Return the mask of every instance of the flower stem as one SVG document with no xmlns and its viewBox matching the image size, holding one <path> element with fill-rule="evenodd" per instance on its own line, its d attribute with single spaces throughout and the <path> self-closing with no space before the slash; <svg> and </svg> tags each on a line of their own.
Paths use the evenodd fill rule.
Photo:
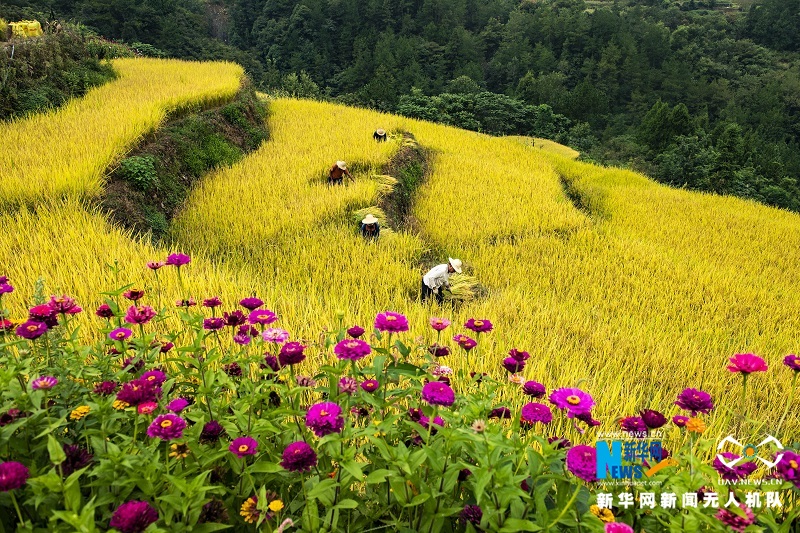
<svg viewBox="0 0 800 533">
<path fill-rule="evenodd" d="M 743 382 L 742 383 L 741 408 L 742 415 L 742 419 L 744 419 L 747 411 L 746 408 L 746 389 L 748 373 L 742 373 Z"/>
<path fill-rule="evenodd" d="M 789 399 L 787 403 L 783 414 L 778 424 L 776 431 L 779 433 L 782 426 L 785 420 L 789 410 L 793 403 L 796 390 L 796 384 L 799 371 L 793 372 L 793 376 Z"/>
<path fill-rule="evenodd" d="M 13 490 L 12 489 L 9 493 L 18 517 L 20 527 L 24 525 L 24 520 L 22 516 L 21 510 L 19 506 Z"/>
</svg>

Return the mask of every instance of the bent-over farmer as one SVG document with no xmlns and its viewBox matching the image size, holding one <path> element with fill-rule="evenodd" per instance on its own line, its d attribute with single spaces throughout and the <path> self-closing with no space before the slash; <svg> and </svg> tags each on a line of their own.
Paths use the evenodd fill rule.
<svg viewBox="0 0 800 533">
<path fill-rule="evenodd" d="M 449 289 L 449 277 L 453 272 L 462 273 L 462 263 L 460 259 L 448 258 L 448 263 L 438 265 L 429 270 L 422 278 L 421 295 L 421 299 L 424 303 L 429 297 L 434 296 L 439 304 L 442 304 L 444 300 L 443 291 L 444 287 Z"/>
<path fill-rule="evenodd" d="M 344 161 L 337 161 L 335 165 L 330 169 L 328 179 L 328 185 L 341 185 L 343 182 L 343 178 L 346 174 L 353 182 L 354 179 L 348 170 Z"/>
<path fill-rule="evenodd" d="M 377 240 L 379 236 L 380 232 L 380 228 L 378 219 L 372 214 L 368 214 L 361 222 L 360 231 L 362 236 L 367 240 Z"/>
<path fill-rule="evenodd" d="M 374 132 L 373 137 L 375 141 L 379 142 L 383 142 L 387 140 L 387 135 L 385 130 L 380 128 Z"/>
</svg>

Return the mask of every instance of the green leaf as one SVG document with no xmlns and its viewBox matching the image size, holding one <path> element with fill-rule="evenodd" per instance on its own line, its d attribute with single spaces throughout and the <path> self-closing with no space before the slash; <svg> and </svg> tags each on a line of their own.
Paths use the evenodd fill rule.
<svg viewBox="0 0 800 533">
<path fill-rule="evenodd" d="M 317 484 L 309 491 L 307 496 L 309 500 L 314 499 L 321 499 L 325 496 L 329 496 L 329 499 L 332 501 L 336 484 L 338 483 L 332 479 L 324 479 Z"/>
<path fill-rule="evenodd" d="M 431 494 L 426 492 L 427 493 L 421 493 L 416 496 L 409 502 L 408 506 L 417 506 L 422 504 L 431 498 Z"/>
<path fill-rule="evenodd" d="M 521 531 L 541 531 L 543 528 L 530 521 L 513 518 L 508 518 L 504 523 L 503 528 L 499 530 L 499 533 L 515 533 Z"/>
<path fill-rule="evenodd" d="M 348 461 L 341 464 L 342 468 L 348 472 L 352 477 L 353 475 L 354 480 L 360 482 L 363 477 L 363 472 L 361 468 L 357 462 L 353 461 Z"/>
<path fill-rule="evenodd" d="M 344 499 L 335 506 L 333 507 L 334 509 L 338 508 L 343 509 L 355 509 L 360 505 L 355 500 L 351 499 Z"/>
<path fill-rule="evenodd" d="M 276 473 L 284 471 L 284 468 L 280 464 L 262 461 L 252 464 L 247 470 L 251 473 Z"/>
<path fill-rule="evenodd" d="M 52 434 L 48 434 L 48 438 L 47 447 L 51 462 L 56 465 L 60 465 L 62 463 L 66 460 L 66 455 L 61 445 Z"/>
<path fill-rule="evenodd" d="M 382 483 L 386 481 L 386 478 L 393 474 L 393 471 L 386 469 L 379 469 L 372 472 L 368 475 L 366 479 L 366 483 L 369 484 Z"/>
</svg>

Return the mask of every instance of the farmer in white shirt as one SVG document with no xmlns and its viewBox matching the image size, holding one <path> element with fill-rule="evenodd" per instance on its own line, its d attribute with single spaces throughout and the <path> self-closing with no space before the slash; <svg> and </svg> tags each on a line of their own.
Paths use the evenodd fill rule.
<svg viewBox="0 0 800 533">
<path fill-rule="evenodd" d="M 422 279 L 421 296 L 422 301 L 425 302 L 429 297 L 434 296 L 439 304 L 443 303 L 443 288 L 449 288 L 449 277 L 453 272 L 462 273 L 462 262 L 458 259 L 449 258 L 448 264 L 441 264 L 434 267 L 425 274 Z"/>
</svg>

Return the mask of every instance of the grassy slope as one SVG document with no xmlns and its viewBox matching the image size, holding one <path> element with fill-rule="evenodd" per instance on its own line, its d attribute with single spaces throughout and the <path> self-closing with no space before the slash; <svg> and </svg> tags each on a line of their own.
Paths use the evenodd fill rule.
<svg viewBox="0 0 800 533">
<path fill-rule="evenodd" d="M 473 315 L 492 319 L 498 329 L 483 340 L 483 357 L 455 355 L 446 362 L 458 371 L 483 370 L 502 378 L 498 360 L 511 346 L 526 349 L 534 356 L 525 374 L 551 387 L 580 384 L 599 397 L 598 416 L 611 426 L 613 419 L 649 406 L 667 408 L 684 386 L 703 386 L 728 408 L 735 408 L 739 383 L 723 369 L 726 357 L 744 350 L 764 355 L 772 368 L 766 376 L 754 376 L 749 415 L 774 427 L 784 402 L 789 373 L 780 367 L 780 357 L 794 350 L 800 300 L 797 280 L 799 216 L 742 201 L 665 189 L 636 174 L 590 166 L 543 153 L 515 142 L 367 111 L 309 102 L 280 100 L 272 104 L 271 141 L 233 167 L 217 172 L 193 193 L 175 228 L 176 246 L 193 254 L 188 290 L 197 298 L 220 294 L 227 307 L 254 290 L 283 318 L 281 324 L 299 338 L 313 339 L 321 328 L 335 325 L 335 308 L 346 310 L 346 322 L 369 326 L 376 310 L 392 309 L 409 314 L 413 335 L 433 336 L 426 326 L 427 316 L 445 314 L 458 324 Z M 39 212 L 38 218 L 24 210 L 0 220 L 14 238 L 0 250 L 0 259 L 25 295 L 37 275 L 44 274 L 51 288 L 75 294 L 88 309 L 100 302 L 98 291 L 112 285 L 112 277 L 101 263 L 118 258 L 123 265 L 122 279 L 154 288 L 154 279 L 143 264 L 168 252 L 136 243 L 72 202 Z M 378 185 L 367 178 L 398 149 L 398 143 L 374 144 L 369 135 L 378 126 L 409 131 L 434 154 L 432 178 L 421 190 L 414 212 L 425 228 L 421 236 L 395 234 L 373 246 L 359 240 L 349 215 L 353 210 L 378 203 Z M 488 297 L 454 312 L 422 307 L 407 298 L 418 286 L 418 261 L 427 245 L 464 259 L 490 291 Z M 359 179 L 354 186 L 330 190 L 321 181 L 325 170 L 338 158 L 349 160 Z M 558 174 L 562 174 L 590 207 L 589 214 L 577 210 L 562 193 Z M 181 296 L 173 272 L 162 272 L 165 303 Z M 711 419 L 713 432 L 721 434 L 731 429 L 730 415 L 722 408 Z M 796 438 L 800 423 L 792 418 L 785 429 Z M 310 359 L 315 364 L 326 356 L 314 350 Z"/>
</svg>

